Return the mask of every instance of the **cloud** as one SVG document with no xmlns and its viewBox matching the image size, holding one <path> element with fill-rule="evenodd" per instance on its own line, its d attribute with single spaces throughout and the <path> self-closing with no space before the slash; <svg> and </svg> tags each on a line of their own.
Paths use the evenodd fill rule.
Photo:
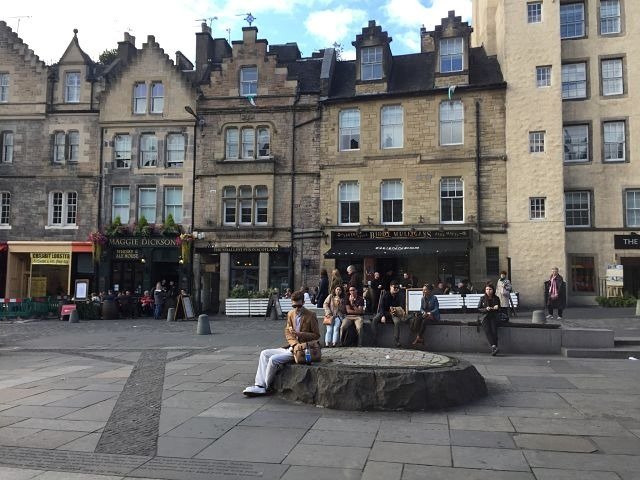
<svg viewBox="0 0 640 480">
<path fill-rule="evenodd" d="M 394 34 L 392 38 L 394 41 L 391 46 L 393 51 L 393 44 L 397 42 L 405 46 L 409 52 L 415 53 L 420 51 L 420 36 L 419 31 L 416 27 L 416 29 L 399 33 Z"/>
<path fill-rule="evenodd" d="M 463 21 L 470 21 L 472 10 L 471 0 L 432 0 L 431 6 L 425 6 L 423 1 L 417 0 L 388 0 L 383 9 L 388 20 L 392 24 L 407 27 L 419 27 L 423 25 L 429 30 L 433 30 L 434 26 L 441 24 L 441 19 L 447 17 L 448 11 L 455 10 L 457 16 L 461 16 Z"/>
<path fill-rule="evenodd" d="M 304 24 L 308 32 L 322 41 L 325 42 L 325 46 L 329 46 L 335 42 L 342 43 L 345 48 L 350 45 L 351 37 L 355 38 L 353 32 L 366 25 L 367 17 L 367 12 L 364 10 L 339 7 L 335 9 L 318 11 L 309 14 Z"/>
</svg>

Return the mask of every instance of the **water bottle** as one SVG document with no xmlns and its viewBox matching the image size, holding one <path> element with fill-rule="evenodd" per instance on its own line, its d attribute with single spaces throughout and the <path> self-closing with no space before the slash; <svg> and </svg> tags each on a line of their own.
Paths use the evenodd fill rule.
<svg viewBox="0 0 640 480">
<path fill-rule="evenodd" d="M 310 364 L 311 362 L 311 353 L 309 348 L 308 345 L 305 349 L 305 360 L 307 364 Z"/>
</svg>

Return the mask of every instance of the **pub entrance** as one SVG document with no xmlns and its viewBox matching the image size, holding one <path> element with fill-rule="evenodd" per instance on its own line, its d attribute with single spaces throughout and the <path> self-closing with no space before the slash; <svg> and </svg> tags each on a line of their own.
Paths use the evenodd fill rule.
<svg viewBox="0 0 640 480">
<path fill-rule="evenodd" d="M 640 257 L 621 257 L 621 263 L 623 266 L 623 276 L 624 274 L 623 289 L 624 293 L 632 295 L 637 298 L 640 293 Z"/>
<path fill-rule="evenodd" d="M 112 269 L 112 284 L 115 290 L 121 291 L 123 292 L 128 290 L 133 293 L 140 294 L 142 293 L 144 278 L 144 265 L 138 261 L 114 261 Z"/>
</svg>

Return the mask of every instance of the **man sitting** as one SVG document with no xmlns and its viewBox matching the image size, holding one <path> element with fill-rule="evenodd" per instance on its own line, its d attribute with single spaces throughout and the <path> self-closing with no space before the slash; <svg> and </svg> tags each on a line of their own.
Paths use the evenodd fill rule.
<svg viewBox="0 0 640 480">
<path fill-rule="evenodd" d="M 316 314 L 304 308 L 304 294 L 300 291 L 291 293 L 292 310 L 288 312 L 284 333 L 287 345 L 280 348 L 261 350 L 258 367 L 255 378 L 255 385 L 246 388 L 242 391 L 247 397 L 265 395 L 272 384 L 278 369 L 283 365 L 294 361 L 293 349 L 296 344 L 319 340 L 320 336 Z"/>
<path fill-rule="evenodd" d="M 404 296 L 400 294 L 398 282 L 392 281 L 389 288 L 389 292 L 385 292 L 381 297 L 379 302 L 378 313 L 373 317 L 372 326 L 373 333 L 377 343 L 378 328 L 380 323 L 384 324 L 392 321 L 394 325 L 394 337 L 396 347 L 400 347 L 400 323 L 407 321 L 405 310 L 405 305 Z"/>
<path fill-rule="evenodd" d="M 433 294 L 434 288 L 430 283 L 423 286 L 423 296 L 421 300 L 421 308 L 419 313 L 415 315 L 411 323 L 411 331 L 417 336 L 411 346 L 417 347 L 424 344 L 424 339 L 425 321 L 440 321 L 439 302 L 435 295 Z"/>
<path fill-rule="evenodd" d="M 341 330 L 341 346 L 353 346 L 349 340 L 344 337 L 348 336 L 347 332 L 355 325 L 355 329 L 357 333 L 357 338 L 356 345 L 361 344 L 360 335 L 363 325 L 364 301 L 363 297 L 359 295 L 357 288 L 354 286 L 349 286 L 349 295 L 345 303 L 347 316 L 342 323 Z"/>
</svg>

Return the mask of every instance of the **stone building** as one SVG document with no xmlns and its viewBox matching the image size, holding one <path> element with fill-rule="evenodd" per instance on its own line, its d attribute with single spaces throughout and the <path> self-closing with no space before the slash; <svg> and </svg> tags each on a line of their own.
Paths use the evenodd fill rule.
<svg viewBox="0 0 640 480">
<path fill-rule="evenodd" d="M 321 57 L 302 58 L 295 43 L 269 46 L 267 40 L 257 38 L 258 30 L 254 27 L 243 27 L 243 38 L 229 45 L 224 39 L 212 39 L 208 28 L 203 24 L 203 31 L 197 34 L 196 75 L 199 80 L 198 114 L 202 121 L 201 139 L 197 148 L 195 217 L 196 245 L 195 276 L 200 287 L 203 308 L 216 310 L 220 301 L 227 299 L 233 286 L 240 285 L 250 290 L 297 288 L 317 279 L 319 251 L 318 208 L 319 123 L 318 100 Z"/>
<path fill-rule="evenodd" d="M 374 271 L 389 272 L 398 279 L 405 271 L 418 278 L 419 284 L 440 280 L 455 283 L 468 279 L 481 288 L 484 281 L 496 278 L 500 269 L 508 267 L 506 175 L 504 121 L 505 84 L 497 61 L 481 47 L 472 48 L 470 44 L 471 27 L 452 12 L 432 31 L 421 30 L 421 52 L 407 55 L 392 55 L 391 47 L 392 38 L 372 20 L 355 39 L 356 57 L 355 61 L 337 61 L 333 49 L 325 50 L 321 74 L 322 122 L 320 137 L 320 219 L 323 236 L 321 252 L 324 267 L 344 269 L 352 263 L 364 270 L 366 280 L 372 280 Z"/>
<path fill-rule="evenodd" d="M 197 132 L 192 114 L 195 110 L 196 89 L 193 85 L 193 65 L 178 51 L 174 63 L 151 35 L 139 49 L 135 45 L 135 37 L 125 33 L 123 41 L 118 44 L 117 58 L 104 69 L 103 76 L 105 87 L 100 97 L 100 170 L 103 180 L 98 197 L 101 207 L 100 228 L 113 233 L 116 223 L 123 224 L 122 233 L 109 238 L 99 265 L 100 290 L 111 288 L 139 293 L 152 289 L 157 281 L 173 282 L 181 288 L 190 288 L 191 254 L 180 246 L 176 240 L 179 232 L 188 233 L 192 230 L 193 155 Z M 167 221 L 170 215 L 181 230 L 169 231 Z"/>
<path fill-rule="evenodd" d="M 100 65 L 95 64 L 80 48 L 76 32 L 58 63 L 47 67 L 5 22 L 0 21 L 0 202 L 0 296 L 17 297 L 54 295 L 73 292 L 75 279 L 93 279 L 93 265 L 91 259 L 91 245 L 86 238 L 97 222 L 99 181 L 98 157 L 99 151 L 98 101 Z"/>
<path fill-rule="evenodd" d="M 638 149 L 634 143 L 640 135 L 640 117 L 634 99 L 637 92 L 640 28 L 634 20 L 640 13 L 639 2 L 620 0 L 531 1 L 505 0 L 473 0 L 474 45 L 483 45 L 488 54 L 497 55 L 508 87 L 506 94 L 506 123 L 508 222 L 508 253 L 512 260 L 512 280 L 530 304 L 542 301 L 542 283 L 549 275 L 551 267 L 558 266 L 566 279 L 570 303 L 592 303 L 596 295 L 619 294 L 621 290 L 636 295 L 640 288 L 640 244 L 636 233 L 640 226 L 640 172 L 634 165 Z M 624 280 L 606 282 L 606 264 L 622 265 Z"/>
</svg>

